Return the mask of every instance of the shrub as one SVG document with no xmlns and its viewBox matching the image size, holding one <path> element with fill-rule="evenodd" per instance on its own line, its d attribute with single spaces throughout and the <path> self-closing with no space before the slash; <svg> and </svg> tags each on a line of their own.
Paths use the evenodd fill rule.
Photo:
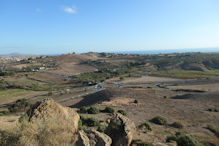
<svg viewBox="0 0 219 146">
<path fill-rule="evenodd" d="M 99 126 L 100 125 L 100 121 L 96 118 L 92 117 L 85 117 L 81 116 L 80 118 L 81 122 L 79 123 L 82 128 L 83 128 L 83 126 L 93 127 L 94 126 Z"/>
<path fill-rule="evenodd" d="M 167 136 L 166 141 L 166 142 L 177 141 L 177 137 L 174 135 L 170 135 L 172 136 Z"/>
<path fill-rule="evenodd" d="M 87 129 L 87 126 L 85 125 L 83 125 L 81 118 L 78 123 L 78 128 L 79 130 L 83 130 Z"/>
<path fill-rule="evenodd" d="M 98 127 L 97 131 L 101 132 L 105 132 L 105 131 L 107 127 L 107 125 L 105 124 L 100 124 Z"/>
<path fill-rule="evenodd" d="M 210 111 L 210 112 L 214 110 L 210 108 L 207 110 Z"/>
<path fill-rule="evenodd" d="M 218 112 L 219 110 L 214 108 L 210 108 L 206 111 L 213 112 Z"/>
<path fill-rule="evenodd" d="M 137 104 L 138 102 L 137 98 L 136 100 L 135 98 L 134 103 Z"/>
<path fill-rule="evenodd" d="M 86 111 L 90 114 L 98 114 L 100 112 L 99 109 L 99 108 L 93 106 L 91 107 Z"/>
<path fill-rule="evenodd" d="M 52 91 L 49 91 L 48 94 L 48 96 L 52 96 L 53 95 Z"/>
<path fill-rule="evenodd" d="M 147 122 L 144 123 L 138 126 L 138 128 L 143 129 L 146 131 L 144 132 L 152 131 L 152 129 L 149 123 Z"/>
<path fill-rule="evenodd" d="M 124 80 L 124 77 L 120 77 L 120 80 Z"/>
<path fill-rule="evenodd" d="M 9 105 L 9 108 L 8 108 L 10 112 L 22 112 L 26 110 L 29 105 L 29 103 L 27 99 L 21 99 L 17 100 L 14 104 Z"/>
<path fill-rule="evenodd" d="M 178 137 L 177 140 L 177 145 L 180 146 L 200 146 L 200 145 L 197 141 L 196 139 L 189 135 L 182 135 Z"/>
<path fill-rule="evenodd" d="M 150 121 L 152 122 L 159 125 L 167 125 L 167 119 L 163 117 L 159 116 L 155 117 Z"/>
<path fill-rule="evenodd" d="M 219 136 L 219 132 L 214 126 L 210 125 L 209 124 L 206 128 L 216 135 L 218 138 Z"/>
<path fill-rule="evenodd" d="M 113 107 L 107 107 L 109 106 L 105 107 L 104 112 L 108 113 L 112 113 L 112 115 L 115 111 Z"/>
<path fill-rule="evenodd" d="M 8 110 L 4 110 L 6 111 L 0 111 L 0 116 L 2 116 L 10 114 L 10 111 Z"/>
<path fill-rule="evenodd" d="M 172 127 L 181 129 L 185 126 L 180 122 L 178 121 L 171 124 Z"/>
<path fill-rule="evenodd" d="M 179 132 L 178 131 L 175 135 L 169 136 L 167 137 L 166 142 L 176 141 L 178 146 L 200 146 L 200 145 L 196 139 L 190 135 Z"/>
<path fill-rule="evenodd" d="M 146 129 L 146 131 L 152 131 L 152 129 L 149 123 L 147 122 L 145 122 L 144 125 Z"/>
<path fill-rule="evenodd" d="M 127 116 L 127 112 L 123 110 L 118 110 L 118 113 L 123 114 L 121 115 Z"/>
<path fill-rule="evenodd" d="M 80 109 L 80 112 L 83 113 L 87 113 L 87 108 L 84 106 L 83 105 Z"/>
</svg>

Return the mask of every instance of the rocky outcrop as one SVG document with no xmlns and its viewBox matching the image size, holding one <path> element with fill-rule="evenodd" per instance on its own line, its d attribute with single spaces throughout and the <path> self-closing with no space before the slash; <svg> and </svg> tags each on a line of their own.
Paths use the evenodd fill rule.
<svg viewBox="0 0 219 146">
<path fill-rule="evenodd" d="M 109 125 L 105 133 L 111 137 L 113 142 L 112 145 L 115 146 L 129 146 L 131 144 L 133 137 L 133 135 L 136 129 L 134 122 L 129 119 L 121 114 L 117 113 L 110 121 Z"/>
<path fill-rule="evenodd" d="M 82 130 L 78 132 L 78 139 L 76 143 L 76 146 L 110 146 L 112 142 L 111 138 L 105 134 L 94 130 Z"/>
<path fill-rule="evenodd" d="M 54 101 L 54 100 L 47 98 L 40 102 L 38 102 L 30 108 L 31 109 L 27 112 L 28 120 L 31 122 L 43 122 L 53 120 L 51 121 L 55 122 L 60 125 L 60 127 L 68 125 L 68 127 L 70 127 L 71 132 L 74 133 L 77 131 L 78 127 L 79 116 L 75 110 L 67 107 L 64 107 Z"/>
</svg>

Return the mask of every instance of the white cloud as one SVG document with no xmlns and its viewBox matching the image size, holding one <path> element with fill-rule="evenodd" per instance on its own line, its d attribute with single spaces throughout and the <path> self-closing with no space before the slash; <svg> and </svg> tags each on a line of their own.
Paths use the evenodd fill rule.
<svg viewBox="0 0 219 146">
<path fill-rule="evenodd" d="M 76 12 L 76 7 L 74 6 L 70 7 L 65 7 L 64 10 L 66 13 L 75 14 Z"/>
</svg>

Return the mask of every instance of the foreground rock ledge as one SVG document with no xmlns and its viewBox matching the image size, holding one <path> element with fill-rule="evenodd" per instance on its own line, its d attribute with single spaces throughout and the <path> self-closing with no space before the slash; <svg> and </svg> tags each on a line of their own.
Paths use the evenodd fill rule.
<svg viewBox="0 0 219 146">
<path fill-rule="evenodd" d="M 113 143 L 112 142 L 111 138 L 107 135 L 103 133 L 101 133 L 95 130 L 83 130 L 79 131 L 78 137 L 78 141 L 76 142 L 76 146 L 109 146 Z"/>
<path fill-rule="evenodd" d="M 48 121 L 49 123 L 51 119 L 52 120 L 57 123 L 60 123 L 60 126 L 65 126 L 67 123 L 68 127 L 70 127 L 73 134 L 78 130 L 78 122 L 80 117 L 79 116 L 77 112 L 73 109 L 66 107 L 64 107 L 57 103 L 53 100 L 49 98 L 45 99 L 40 102 L 37 102 L 36 104 L 31 107 L 29 111 L 27 111 L 28 120 L 31 122 L 37 122 L 44 121 L 42 122 Z"/>
<path fill-rule="evenodd" d="M 127 146 L 131 145 L 131 144 L 133 137 L 134 134 L 136 130 L 136 127 L 133 121 L 132 121 L 125 116 L 122 115 L 122 114 L 116 113 L 118 114 L 115 114 L 113 118 L 112 118 L 106 132 L 107 136 L 108 135 L 112 138 L 113 142 L 112 146 Z M 115 121 L 119 122 L 120 124 L 119 128 L 118 126 L 116 131 L 115 129 Z"/>
</svg>

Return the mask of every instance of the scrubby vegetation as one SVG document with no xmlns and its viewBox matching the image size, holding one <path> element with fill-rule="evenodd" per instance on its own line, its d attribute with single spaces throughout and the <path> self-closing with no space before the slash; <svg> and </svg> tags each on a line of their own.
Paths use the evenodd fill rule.
<svg viewBox="0 0 219 146">
<path fill-rule="evenodd" d="M 120 110 L 122 109 L 118 110 L 118 113 L 123 114 L 121 115 L 127 116 L 127 112 L 124 110 Z"/>
<path fill-rule="evenodd" d="M 191 135 L 178 132 L 174 135 L 170 136 L 168 136 L 166 140 L 167 142 L 176 141 L 178 146 L 201 146 L 197 140 L 192 136 Z"/>
<path fill-rule="evenodd" d="M 165 71 L 160 71 L 154 72 L 150 75 L 156 76 L 169 77 L 173 78 L 188 79 L 195 79 L 199 78 L 197 79 L 204 78 L 215 78 L 219 76 L 219 72 L 218 70 L 214 71 L 209 71 L 205 72 L 201 71 L 185 70 L 168 70 L 170 71 L 163 70 Z"/>
<path fill-rule="evenodd" d="M 112 113 L 112 115 L 115 111 L 116 110 L 112 107 L 107 106 L 106 108 L 105 106 L 105 110 L 104 108 L 103 112 L 108 113 Z"/>
<path fill-rule="evenodd" d="M 80 116 L 80 120 L 82 121 L 79 121 L 80 129 L 84 126 L 88 127 L 99 126 L 100 125 L 100 121 L 96 118 L 92 117 L 88 117 Z"/>
<path fill-rule="evenodd" d="M 151 125 L 147 122 L 144 123 L 138 126 L 140 129 L 144 128 L 145 132 L 152 131 L 152 129 Z"/>
<path fill-rule="evenodd" d="M 219 110 L 215 108 L 210 108 L 206 111 L 213 112 L 219 112 Z"/>
<path fill-rule="evenodd" d="M 8 108 L 10 112 L 22 112 L 27 111 L 25 110 L 29 107 L 29 103 L 27 99 L 20 99 L 18 100 L 14 103 L 8 106 L 10 107 Z"/>
<path fill-rule="evenodd" d="M 6 111 L 0 111 L 0 116 L 8 115 L 10 112 L 9 110 L 4 110 Z"/>
<path fill-rule="evenodd" d="M 11 76 L 15 75 L 15 72 L 13 71 L 3 71 L 5 72 L 0 71 L 0 76 Z"/>
<path fill-rule="evenodd" d="M 172 127 L 181 129 L 185 126 L 179 121 L 177 121 L 173 123 L 169 126 L 173 126 Z"/>
<path fill-rule="evenodd" d="M 76 87 L 92 86 L 91 91 L 98 90 L 99 82 L 105 82 L 103 89 L 104 91 L 105 85 L 110 86 L 106 83 L 116 80 L 115 82 L 126 82 L 129 77 L 140 77 L 146 75 L 185 79 L 218 78 L 219 76 L 219 54 L 186 53 L 180 54 L 143 55 L 112 54 L 108 53 L 97 53 L 97 58 L 93 60 L 84 58 L 80 59 L 77 63 L 77 65 L 83 65 L 93 67 L 93 69 L 89 71 L 85 71 L 82 68 L 82 73 L 73 76 L 65 75 L 59 73 L 60 65 L 56 58 L 52 56 L 47 57 L 31 58 L 26 60 L 22 60 L 18 62 L 6 63 L 4 71 L 0 71 L 0 95 L 5 97 L 0 100 L 9 99 L 6 106 L 9 109 L 0 112 L 0 116 L 4 116 L 12 113 L 23 112 L 30 106 L 29 100 L 19 98 L 34 97 L 36 93 L 43 98 L 44 95 L 49 96 L 53 95 L 54 99 L 59 99 L 55 94 L 67 89 L 72 89 Z M 33 137 L 34 144 L 38 144 L 38 140 L 43 140 L 45 145 L 53 145 L 52 141 L 43 138 L 55 136 L 51 138 L 55 143 L 56 139 L 60 142 L 62 139 L 53 133 L 61 135 L 67 135 L 71 141 L 72 139 L 66 131 L 67 127 L 57 131 L 50 126 L 60 126 L 52 122 L 52 124 L 45 123 L 46 128 L 42 126 L 41 129 L 35 129 L 34 125 L 27 124 L 26 128 L 22 127 L 22 126 L 17 129 L 24 132 L 0 132 L 1 141 L 0 145 L 9 145 L 9 140 L 11 146 L 15 143 L 22 143 L 32 141 L 28 138 L 28 134 Z M 106 132 L 107 124 L 95 118 L 81 116 L 79 123 L 79 129 L 83 129 L 94 128 L 101 132 Z M 119 108 L 125 108 L 130 113 L 129 117 L 133 118 L 135 113 L 148 110 L 142 108 L 147 102 L 144 101 L 142 97 L 133 96 L 130 107 L 123 107 L 123 105 Z M 179 146 L 183 144 L 188 145 L 195 146 L 199 145 L 193 136 L 186 134 L 178 134 L 167 137 L 167 141 L 175 140 Z M 92 107 L 81 107 L 79 113 L 98 114 L 99 112 L 112 113 L 105 115 L 109 116 L 117 111 L 112 107 L 107 106 L 104 110 L 100 110 L 98 107 L 85 104 L 81 104 Z M 140 92 L 147 89 L 148 94 L 156 94 L 156 87 L 168 89 L 162 84 L 155 87 L 148 87 L 148 88 L 136 85 L 126 86 L 131 90 L 135 90 L 129 88 L 142 88 Z M 47 76 L 53 75 L 61 79 L 41 79 L 40 72 L 40 67 L 51 68 L 50 71 L 55 70 L 54 74 L 48 71 Z M 167 125 L 168 123 L 167 119 L 160 116 L 158 116 L 149 121 L 159 125 Z M 172 90 L 175 95 L 178 92 L 195 92 L 199 93 L 208 92 L 208 90 L 180 89 Z M 113 122 L 112 126 L 113 132 L 118 133 L 121 129 L 121 121 L 118 120 Z M 168 93 L 160 94 L 158 99 L 162 98 L 161 103 L 168 102 L 175 99 L 167 99 L 173 95 Z M 142 124 L 143 130 L 147 132 L 152 130 L 151 124 L 155 132 L 156 125 L 147 122 Z M 211 125 L 205 127 L 218 137 L 218 129 Z M 208 115 L 217 114 L 209 112 L 218 112 L 217 108 L 204 107 L 205 112 L 209 111 Z M 180 122 L 174 122 L 174 123 L 168 125 L 180 129 L 184 127 L 184 124 Z M 160 127 L 170 131 L 170 133 L 177 130 L 169 127 Z M 117 112 L 127 116 L 127 111 L 123 110 L 118 110 Z M 25 65 L 20 69 L 13 69 L 14 66 Z M 32 91 L 34 91 L 34 95 L 23 96 Z M 20 96 L 18 97 L 10 99 L 7 97 L 14 97 L 15 93 Z M 130 110 L 131 106 L 139 108 L 136 110 Z M 85 87 L 83 92 L 88 92 L 89 87 Z M 203 128 L 203 125 L 197 128 L 195 132 Z M 37 132 L 35 134 L 30 130 L 31 128 Z M 187 132 L 187 126 L 182 130 Z M 121 86 L 119 85 L 113 84 L 112 86 Z M 170 112 L 167 108 L 166 114 Z M 141 118 L 137 117 L 135 122 Z M 77 95 L 81 95 L 80 90 Z M 32 98 L 34 102 L 37 98 Z M 106 99 L 101 99 L 100 103 Z M 142 142 L 141 144 L 150 145 Z M 34 78 L 34 75 L 40 75 L 38 76 Z M 133 106 L 134 103 L 139 106 Z M 34 65 L 34 63 L 39 64 L 41 65 Z M 66 56 L 64 54 L 61 59 Z M 174 106 L 171 102 L 170 106 Z M 172 117 L 177 119 L 179 117 Z M 102 105 L 98 105 L 102 108 Z M 12 101 L 12 103 L 7 104 Z M 152 107 L 151 105 L 147 107 Z"/>
<path fill-rule="evenodd" d="M 212 125 L 207 125 L 207 127 L 205 127 L 213 133 L 219 138 L 219 130 L 218 130 Z"/>
<path fill-rule="evenodd" d="M 60 145 L 58 144 L 67 145 L 71 145 L 74 140 L 75 140 L 75 136 L 72 133 L 70 126 L 70 124 L 66 124 L 60 123 L 55 122 L 55 119 L 48 121 L 47 121 L 42 124 L 43 123 L 36 123 L 28 122 L 24 119 L 17 127 L 10 131 L 0 131 L 0 145 L 3 146 L 15 146 L 34 145 L 38 145 L 36 146 L 43 145 Z"/>
<path fill-rule="evenodd" d="M 161 116 L 157 116 L 155 117 L 150 121 L 152 122 L 159 125 L 167 125 L 167 119 Z"/>
<path fill-rule="evenodd" d="M 79 111 L 81 113 L 87 113 L 87 109 L 88 111 L 87 107 L 83 106 L 82 106 Z"/>
<path fill-rule="evenodd" d="M 98 127 L 97 131 L 102 132 L 104 133 L 108 125 L 106 124 L 100 124 Z"/>
<path fill-rule="evenodd" d="M 100 112 L 99 108 L 92 106 L 88 109 L 87 108 L 87 112 L 90 114 L 98 114 Z"/>
<path fill-rule="evenodd" d="M 138 102 L 137 98 L 136 100 L 135 98 L 134 103 L 137 104 Z"/>
</svg>

